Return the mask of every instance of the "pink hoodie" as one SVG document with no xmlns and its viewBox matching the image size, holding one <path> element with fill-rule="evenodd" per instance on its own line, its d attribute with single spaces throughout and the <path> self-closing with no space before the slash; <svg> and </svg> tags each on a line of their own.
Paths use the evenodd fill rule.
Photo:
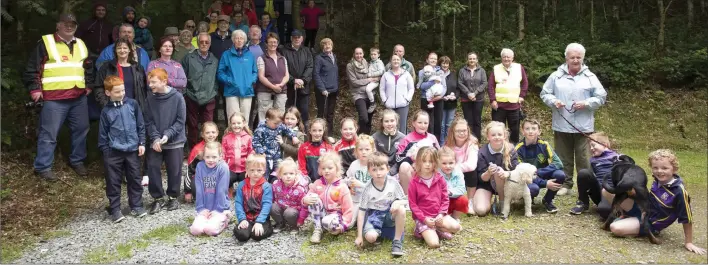
<svg viewBox="0 0 708 265">
<path fill-rule="evenodd" d="M 449 202 L 447 183 L 441 173 L 437 172 L 432 178 L 432 182 L 430 188 L 424 183 L 420 176 L 415 174 L 409 185 L 408 194 L 409 205 L 412 213 L 413 219 L 423 223 L 426 217 L 430 217 L 432 218 L 440 214 L 447 214 L 450 200 Z"/>
<path fill-rule="evenodd" d="M 345 181 L 340 178 L 331 183 L 327 183 L 326 178 L 322 177 L 309 185 L 309 190 L 308 194 L 313 193 L 319 197 L 323 204 L 327 214 L 336 213 L 340 214 L 343 220 L 344 230 L 345 231 L 349 229 L 354 221 L 353 211 L 354 207 L 350 190 Z"/>
<path fill-rule="evenodd" d="M 286 186 L 279 178 L 274 182 L 272 187 L 274 200 L 273 202 L 284 208 L 288 207 L 297 209 L 299 211 L 298 222 L 297 220 L 298 225 L 303 224 L 308 215 L 308 211 L 307 207 L 303 206 L 301 202 L 303 197 L 307 194 L 309 181 L 300 174 L 298 178 L 291 186 Z"/>
<path fill-rule="evenodd" d="M 473 144 L 466 144 L 461 147 L 455 146 L 453 149 L 456 155 L 456 161 L 459 166 L 464 173 L 468 172 L 475 171 L 477 167 L 478 153 L 479 148 Z"/>
<path fill-rule="evenodd" d="M 224 160 L 228 163 L 230 172 L 239 173 L 245 172 L 246 158 L 253 152 L 252 143 L 252 136 L 248 134 L 245 130 L 243 130 L 237 134 L 229 131 L 222 139 L 222 146 L 224 153 Z M 240 155 L 235 154 L 240 150 Z"/>
</svg>

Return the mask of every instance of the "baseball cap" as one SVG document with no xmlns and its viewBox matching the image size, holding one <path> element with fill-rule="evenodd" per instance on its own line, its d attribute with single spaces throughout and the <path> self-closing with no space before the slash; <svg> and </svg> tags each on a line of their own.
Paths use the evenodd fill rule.
<svg viewBox="0 0 708 265">
<path fill-rule="evenodd" d="M 76 17 L 73 13 L 64 13 L 59 16 L 59 21 L 62 22 L 69 22 L 78 23 Z"/>
<path fill-rule="evenodd" d="M 296 29 L 291 32 L 291 36 L 295 37 L 296 36 L 300 37 L 303 36 L 302 32 Z"/>
</svg>

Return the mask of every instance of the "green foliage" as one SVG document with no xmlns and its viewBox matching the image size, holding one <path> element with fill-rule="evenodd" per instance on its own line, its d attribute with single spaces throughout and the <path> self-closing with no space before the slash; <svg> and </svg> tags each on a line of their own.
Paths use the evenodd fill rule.
<svg viewBox="0 0 708 265">
<path fill-rule="evenodd" d="M 454 14 L 459 14 L 467 10 L 468 6 L 462 4 L 457 0 L 437 0 L 434 8 L 426 2 L 422 2 L 420 5 L 420 11 L 425 20 L 413 21 L 409 21 L 407 24 L 408 29 L 414 30 L 419 32 L 428 29 L 427 22 L 434 21 L 438 21 Z"/>
</svg>

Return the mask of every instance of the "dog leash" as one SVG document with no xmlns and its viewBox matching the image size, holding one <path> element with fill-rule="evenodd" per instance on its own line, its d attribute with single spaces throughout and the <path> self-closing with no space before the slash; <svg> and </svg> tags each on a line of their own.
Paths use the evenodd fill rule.
<svg viewBox="0 0 708 265">
<path fill-rule="evenodd" d="M 608 149 L 616 152 L 616 150 L 612 149 L 608 146 L 596 140 L 591 138 L 587 133 L 585 133 L 579 129 L 562 114 L 558 108 L 556 108 L 556 110 L 562 119 L 566 121 L 572 128 L 586 138 Z M 564 107 L 564 111 L 565 110 L 571 114 L 575 113 L 577 111 L 575 110 L 569 110 Z"/>
</svg>

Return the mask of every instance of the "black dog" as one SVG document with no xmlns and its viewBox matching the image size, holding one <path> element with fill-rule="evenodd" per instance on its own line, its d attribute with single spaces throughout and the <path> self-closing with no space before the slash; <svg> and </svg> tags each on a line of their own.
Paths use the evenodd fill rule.
<svg viewBox="0 0 708 265">
<path fill-rule="evenodd" d="M 652 232 L 650 228 L 650 224 L 648 218 L 650 212 L 649 191 L 647 188 L 648 178 L 643 169 L 635 164 L 635 162 L 631 157 L 624 155 L 620 155 L 614 163 L 611 172 L 612 183 L 614 187 L 608 185 L 608 176 L 604 176 L 603 187 L 608 193 L 615 194 L 612 204 L 612 212 L 604 224 L 603 229 L 608 230 L 612 221 L 621 213 L 621 209 L 620 204 L 626 199 L 631 198 L 638 206 L 641 212 L 640 224 L 642 224 L 640 229 L 645 229 L 650 242 L 654 244 L 659 244 L 661 243 Z"/>
</svg>

